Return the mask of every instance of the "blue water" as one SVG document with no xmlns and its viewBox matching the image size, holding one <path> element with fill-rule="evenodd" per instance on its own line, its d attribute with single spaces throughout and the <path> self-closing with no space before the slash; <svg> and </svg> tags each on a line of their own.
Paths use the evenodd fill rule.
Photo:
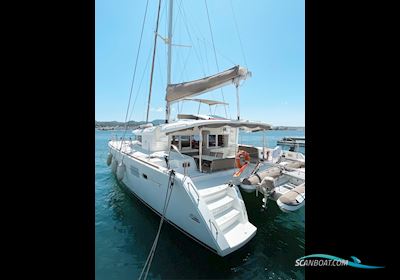
<svg viewBox="0 0 400 280">
<path fill-rule="evenodd" d="M 164 223 L 157 249 L 149 275 L 149 279 L 304 279 L 304 269 L 294 266 L 296 259 L 305 255 L 304 244 L 304 208 L 294 213 L 282 213 L 275 203 L 270 201 L 265 212 L 261 207 L 261 196 L 256 198 L 255 193 L 242 193 L 247 208 L 249 220 L 258 228 L 256 236 L 246 245 L 239 250 L 223 258 L 216 255 L 191 240 L 168 224 Z M 107 131 L 95 131 L 95 138 L 95 269 L 96 279 L 118 280 L 137 279 L 143 266 L 155 236 L 160 218 L 135 198 L 127 193 L 117 182 L 106 163 L 107 151 L 107 142 L 115 132 Z M 274 147 L 279 139 L 286 136 L 305 136 L 303 131 L 268 131 L 266 139 L 269 147 Z M 241 133 L 240 139 L 242 143 L 262 146 L 262 133 L 251 134 Z M 121 137 L 123 132 L 116 132 Z"/>
</svg>

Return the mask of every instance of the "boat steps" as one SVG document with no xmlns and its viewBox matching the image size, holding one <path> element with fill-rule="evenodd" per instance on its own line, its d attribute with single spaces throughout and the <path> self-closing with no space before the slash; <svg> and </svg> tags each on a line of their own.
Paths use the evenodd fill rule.
<svg viewBox="0 0 400 280">
<path fill-rule="evenodd" d="M 226 195 L 221 198 L 207 202 L 207 206 L 210 211 L 214 214 L 214 216 L 231 208 L 234 199 L 228 195 Z"/>
<path fill-rule="evenodd" d="M 219 185 L 214 187 L 210 187 L 205 189 L 201 189 L 198 191 L 201 197 L 202 197 L 207 201 L 215 200 L 221 197 L 225 196 L 228 186 L 225 184 L 221 185 Z"/>
<path fill-rule="evenodd" d="M 243 242 L 243 240 L 248 240 L 251 236 L 255 234 L 257 228 L 249 222 L 248 221 L 245 223 L 241 223 L 238 219 L 237 221 L 228 227 L 223 230 L 224 236 L 228 244 L 231 248 L 237 246 Z"/>
<path fill-rule="evenodd" d="M 240 212 L 236 209 L 231 207 L 225 211 L 222 212 L 215 216 L 215 219 L 216 223 L 220 229 L 222 231 L 237 221 L 240 216 L 239 217 Z"/>
<path fill-rule="evenodd" d="M 213 219 L 219 231 L 224 237 L 230 248 L 233 248 L 237 246 L 242 246 L 243 242 L 250 239 L 256 232 L 257 228 L 247 220 L 243 220 L 242 209 L 237 209 L 234 205 L 235 199 L 228 194 L 229 186 L 226 184 L 199 190 L 199 194 L 205 202 L 214 219 Z"/>
</svg>

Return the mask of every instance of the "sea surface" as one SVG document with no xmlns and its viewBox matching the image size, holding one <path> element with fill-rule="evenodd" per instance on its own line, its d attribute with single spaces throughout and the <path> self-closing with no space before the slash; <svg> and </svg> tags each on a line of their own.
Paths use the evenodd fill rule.
<svg viewBox="0 0 400 280">
<path fill-rule="evenodd" d="M 269 201 L 267 209 L 262 209 L 262 196 L 256 197 L 255 193 L 241 192 L 246 205 L 249 219 L 258 229 L 255 237 L 246 245 L 237 251 L 223 258 L 202 247 L 168 224 L 164 223 L 157 248 L 149 274 L 148 279 L 304 279 L 304 268 L 295 267 L 295 260 L 305 254 L 304 244 L 305 218 L 304 207 L 293 213 L 282 213 L 274 201 Z M 114 133 L 121 137 L 124 132 L 108 131 L 95 131 L 95 275 L 97 280 L 130 280 L 138 278 L 153 242 L 159 223 L 159 217 L 121 187 L 107 165 L 106 160 L 108 151 L 107 143 Z M 286 136 L 304 136 L 304 131 L 267 131 L 266 136 L 267 147 L 275 147 L 276 141 Z M 262 133 L 241 133 L 239 139 L 241 143 L 262 146 Z"/>
</svg>

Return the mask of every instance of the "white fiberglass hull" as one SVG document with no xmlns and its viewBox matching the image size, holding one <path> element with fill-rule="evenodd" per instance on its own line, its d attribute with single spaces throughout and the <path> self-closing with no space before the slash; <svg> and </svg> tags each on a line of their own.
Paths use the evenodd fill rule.
<svg viewBox="0 0 400 280">
<path fill-rule="evenodd" d="M 224 256 L 238 249 L 247 243 L 256 234 L 256 228 L 249 223 L 244 224 L 243 226 L 247 235 L 238 242 L 230 243 L 224 239 L 224 234 L 215 221 L 207 211 L 204 199 L 199 197 L 197 193 L 187 185 L 192 181 L 188 177 L 184 178 L 182 174 L 176 173 L 174 184 L 169 204 L 165 217 L 167 221 L 186 235 L 213 252 L 219 255 Z M 169 177 L 169 173 L 167 169 L 146 162 L 134 157 L 123 154 L 117 149 L 110 144 L 110 152 L 113 156 L 112 160 L 125 165 L 123 177 L 120 181 L 124 184 L 127 189 L 147 206 L 157 214 L 161 215 L 165 200 Z M 118 174 L 118 169 L 114 171 Z"/>
</svg>

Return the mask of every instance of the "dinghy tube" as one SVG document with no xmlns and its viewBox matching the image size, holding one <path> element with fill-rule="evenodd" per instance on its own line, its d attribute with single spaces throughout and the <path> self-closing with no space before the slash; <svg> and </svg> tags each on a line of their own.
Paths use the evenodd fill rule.
<svg viewBox="0 0 400 280">
<path fill-rule="evenodd" d="M 282 211 L 285 212 L 290 212 L 298 210 L 300 207 L 304 206 L 305 202 L 305 183 L 302 184 L 296 187 L 279 197 L 278 201 L 277 199 L 277 204 Z"/>
<path fill-rule="evenodd" d="M 242 184 L 247 185 L 255 185 L 261 183 L 264 178 L 268 176 L 269 177 L 275 178 L 281 175 L 282 173 L 281 169 L 278 167 L 273 167 L 266 170 L 255 174 L 249 177 L 242 180 Z"/>
</svg>

